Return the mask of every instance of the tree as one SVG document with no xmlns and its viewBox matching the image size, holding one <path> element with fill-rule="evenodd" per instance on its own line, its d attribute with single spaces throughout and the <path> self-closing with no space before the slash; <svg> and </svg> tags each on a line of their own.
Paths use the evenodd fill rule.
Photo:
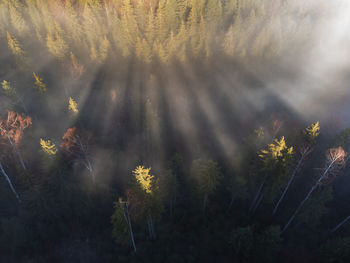
<svg viewBox="0 0 350 263">
<path fill-rule="evenodd" d="M 233 25 L 231 25 L 225 35 L 225 37 L 222 44 L 223 52 L 230 56 L 233 56 L 234 54 L 235 48 L 234 37 L 235 33 L 233 27 Z"/>
<path fill-rule="evenodd" d="M 20 201 L 21 203 L 21 200 L 11 181 L 9 177 L 5 171 L 1 162 L 0 163 L 0 171 L 3 175 L 7 181 L 12 191 L 16 197 L 19 203 Z"/>
<path fill-rule="evenodd" d="M 266 149 L 261 150 L 259 155 L 260 161 L 260 169 L 262 174 L 264 175 L 261 183 L 250 207 L 250 211 L 254 212 L 260 204 L 265 195 L 268 199 L 268 201 L 273 201 L 281 190 L 281 186 L 285 179 L 288 173 L 288 168 L 293 156 L 293 147 L 288 147 L 285 140 L 283 135 L 280 140 L 275 139 L 273 143 L 269 144 Z"/>
<path fill-rule="evenodd" d="M 12 87 L 11 86 L 9 82 L 5 80 L 4 79 L 1 83 L 3 91 L 4 91 L 6 96 L 8 97 L 12 97 L 16 95 L 16 90 Z"/>
<path fill-rule="evenodd" d="M 229 242 L 237 256 L 241 258 L 247 262 L 272 262 L 272 259 L 276 254 L 279 250 L 281 241 L 281 231 L 279 226 L 269 226 L 265 228 L 261 229 L 255 226 L 247 226 L 245 227 L 239 227 L 232 230 L 230 237 Z"/>
<path fill-rule="evenodd" d="M 154 218 L 160 214 L 162 210 L 161 197 L 159 191 L 158 180 L 155 179 L 154 175 L 150 174 L 151 168 L 146 168 L 143 166 L 137 166 L 135 170 L 132 171 L 134 182 L 132 188 L 127 191 L 127 200 L 129 200 L 131 207 L 131 214 L 136 218 L 141 218 L 142 220 L 146 220 L 148 228 L 150 239 L 155 239 L 156 235 L 154 225 Z"/>
<path fill-rule="evenodd" d="M 231 198 L 227 211 L 230 211 L 235 200 L 240 199 L 246 198 L 247 195 L 246 182 L 244 178 L 240 176 L 234 176 L 236 177 L 231 177 L 228 188 L 231 194 Z"/>
<path fill-rule="evenodd" d="M 252 255 L 252 251 L 254 247 L 254 236 L 253 229 L 250 225 L 246 227 L 241 227 L 234 229 L 231 233 L 229 242 L 230 244 L 233 248 L 235 253 L 241 258 L 247 258 Z"/>
<path fill-rule="evenodd" d="M 13 87 L 12 87 L 11 83 L 5 80 L 4 79 L 1 83 L 2 89 L 5 95 L 11 103 L 10 106 L 14 105 L 19 106 L 18 104 L 20 103 L 24 111 L 27 112 L 26 106 L 25 105 L 22 99 L 18 94 L 15 88 Z"/>
<path fill-rule="evenodd" d="M 13 55 L 18 58 L 23 58 L 24 54 L 24 52 L 18 40 L 14 37 L 8 32 L 6 32 L 7 36 L 8 46 Z"/>
<path fill-rule="evenodd" d="M 33 74 L 35 81 L 34 85 L 34 89 L 38 90 L 40 94 L 44 94 L 46 91 L 47 90 L 46 87 L 45 83 L 44 83 L 42 78 L 38 76 L 34 71 Z"/>
<path fill-rule="evenodd" d="M 135 253 L 137 252 L 131 221 L 129 211 L 129 204 L 128 200 L 124 202 L 120 197 L 119 201 L 114 203 L 114 207 L 115 209 L 114 213 L 111 218 L 111 221 L 113 225 L 113 235 L 117 242 L 122 244 L 125 243 L 125 237 L 127 234 L 127 232 L 129 232 L 130 238 L 131 243 Z"/>
<path fill-rule="evenodd" d="M 163 198 L 169 202 L 169 210 L 170 216 L 172 216 L 177 197 L 178 191 L 178 179 L 175 172 L 171 169 L 167 169 L 163 174 L 160 181 L 160 185 L 163 196 Z"/>
<path fill-rule="evenodd" d="M 57 151 L 56 145 L 49 140 L 40 139 L 40 144 L 43 152 L 49 155 L 51 155 L 51 156 L 56 154 L 58 150 Z"/>
<path fill-rule="evenodd" d="M 190 173 L 191 179 L 193 180 L 196 189 L 198 193 L 203 199 L 203 203 L 202 208 L 203 214 L 205 214 L 208 198 L 209 195 L 213 194 L 221 179 L 221 173 L 220 169 L 218 165 L 215 161 L 211 160 L 207 160 L 197 159 L 192 162 Z"/>
<path fill-rule="evenodd" d="M 350 260 L 350 252 L 349 248 L 350 244 L 350 237 L 335 237 L 327 241 L 319 247 L 317 255 L 318 257 L 318 262 L 325 263 L 338 263 L 349 262 Z"/>
<path fill-rule="evenodd" d="M 76 128 L 77 127 L 73 127 L 68 129 L 62 138 L 63 142 L 61 145 L 61 149 L 69 156 L 71 156 L 78 160 L 82 162 L 89 172 L 92 178 L 93 182 L 95 182 L 95 177 L 92 165 L 90 159 L 90 146 L 92 139 L 92 135 L 90 132 Z"/>
<path fill-rule="evenodd" d="M 61 32 L 62 32 L 62 29 L 59 28 L 56 28 L 56 32 L 54 34 L 53 32 L 48 34 L 47 36 L 46 43 L 48 49 L 56 58 L 61 60 L 65 58 L 66 57 L 69 50 L 69 46 L 68 45 L 64 39 Z M 57 23 L 56 26 L 57 27 Z"/>
<path fill-rule="evenodd" d="M 73 98 L 69 97 L 69 102 L 68 109 L 74 114 L 80 113 L 79 112 L 77 103 Z"/>
<path fill-rule="evenodd" d="M 348 221 L 350 220 L 350 215 L 348 216 L 344 219 L 338 224 L 337 225 L 337 226 L 333 228 L 331 232 L 333 232 L 331 233 L 335 232 Z"/>
<path fill-rule="evenodd" d="M 0 136 L 4 139 L 9 142 L 13 150 L 16 154 L 17 155 L 22 166 L 25 171 L 26 167 L 21 154 L 18 148 L 23 136 L 24 130 L 29 127 L 32 123 L 32 119 L 28 116 L 26 117 L 19 114 L 15 112 L 11 111 L 8 110 L 8 114 L 7 119 L 1 119 L 0 117 Z"/>
<path fill-rule="evenodd" d="M 276 213 L 279 206 L 286 194 L 296 175 L 300 169 L 306 158 L 310 155 L 313 150 L 316 140 L 319 134 L 320 127 L 319 126 L 319 122 L 315 122 L 317 123 L 312 124 L 308 127 L 303 132 L 304 141 L 302 146 L 298 149 L 299 158 L 290 178 L 280 198 L 276 204 L 273 211 L 273 215 Z"/>
<path fill-rule="evenodd" d="M 282 232 L 285 232 L 293 221 L 296 216 L 300 210 L 309 199 L 315 190 L 322 185 L 326 185 L 331 183 L 338 175 L 339 177 L 340 172 L 346 164 L 346 153 L 341 146 L 337 148 L 333 148 L 329 149 L 326 153 L 326 157 L 325 166 L 319 178 L 316 182 L 311 188 L 306 197 L 302 200 L 297 208 L 284 227 Z"/>
</svg>

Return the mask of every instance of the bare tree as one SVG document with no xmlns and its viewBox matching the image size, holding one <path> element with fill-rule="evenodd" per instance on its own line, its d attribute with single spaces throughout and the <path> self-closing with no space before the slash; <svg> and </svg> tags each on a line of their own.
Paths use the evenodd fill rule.
<svg viewBox="0 0 350 263">
<path fill-rule="evenodd" d="M 311 153 L 313 149 L 309 146 L 305 146 L 307 147 L 302 147 L 299 152 L 300 154 L 297 164 L 293 170 L 292 174 L 289 179 L 287 184 L 281 196 L 275 206 L 273 212 L 273 216 L 276 213 L 289 188 L 294 180 L 294 179 L 301 167 L 307 156 Z"/>
<path fill-rule="evenodd" d="M 347 160 L 345 159 L 346 153 L 341 146 L 337 148 L 332 148 L 327 151 L 326 155 L 326 159 L 325 166 L 321 175 L 314 185 L 312 187 L 306 196 L 301 202 L 282 230 L 282 233 L 286 231 L 295 218 L 298 213 L 303 206 L 309 199 L 312 194 L 319 186 L 329 184 L 338 176 L 340 171 L 344 168 Z"/>
</svg>

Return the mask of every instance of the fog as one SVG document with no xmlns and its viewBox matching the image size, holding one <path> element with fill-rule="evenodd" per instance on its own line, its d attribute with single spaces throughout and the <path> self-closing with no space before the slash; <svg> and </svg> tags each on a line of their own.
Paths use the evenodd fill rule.
<svg viewBox="0 0 350 263">
<path fill-rule="evenodd" d="M 227 163 L 239 158 L 239 148 L 247 136 L 260 127 L 265 127 L 265 131 L 271 138 L 291 133 L 306 124 L 320 120 L 323 127 L 329 133 L 336 132 L 350 125 L 348 114 L 349 95 L 350 3 L 345 0 L 329 1 L 288 1 L 265 4 L 262 12 L 258 3 L 250 9 L 249 5 L 240 2 L 243 24 L 237 33 L 239 40 L 233 40 L 235 52 L 232 56 L 224 53 L 221 46 L 227 37 L 226 30 L 209 31 L 213 21 L 206 25 L 210 47 L 205 56 L 193 56 L 197 48 L 189 49 L 186 58 L 169 60 L 165 64 L 153 54 L 154 61 L 145 63 L 147 47 L 137 46 L 133 49 L 130 43 L 114 41 L 108 37 L 118 26 L 113 26 L 111 16 L 96 17 L 86 11 L 73 23 L 63 4 L 46 5 L 41 3 L 52 15 L 54 23 L 36 18 L 33 27 L 14 19 L 13 9 L 21 13 L 32 12 L 24 6 L 9 10 L 11 25 L 3 17 L 2 32 L 10 32 L 26 50 L 21 62 L 26 68 L 22 72 L 13 70 L 18 65 L 5 45 L 1 48 L 2 60 L 10 62 L 11 68 L 2 71 L 0 79 L 10 81 L 17 90 L 25 106 L 16 103 L 11 106 L 33 116 L 34 123 L 32 147 L 37 151 L 39 146 L 36 142 L 39 138 L 50 138 L 59 146 L 64 130 L 75 125 L 92 130 L 98 139 L 96 151 L 103 156 L 108 155 L 109 145 L 117 145 L 121 155 L 130 160 L 127 166 L 140 162 L 163 166 L 170 155 L 180 151 L 187 161 L 203 156 L 216 156 Z M 103 62 L 89 59 L 98 51 L 92 43 L 90 49 L 86 47 L 90 38 L 98 36 L 104 39 L 98 46 L 103 46 L 106 40 L 110 40 L 108 54 Z M 33 72 L 39 72 L 48 89 L 47 95 L 33 94 Z M 86 42 L 63 35 L 64 30 L 69 30 L 70 22 L 80 36 L 88 38 Z M 48 29 L 46 45 L 48 49 L 43 47 L 44 28 L 56 27 L 57 32 L 53 44 L 49 41 L 52 34 Z M 72 98 L 78 103 L 79 115 L 71 114 L 68 109 L 68 97 Z M 65 51 L 70 44 L 77 57 L 77 61 L 72 60 L 72 53 Z M 3 111 L 11 105 L 2 93 Z M 124 46 L 133 51 L 126 57 L 122 55 Z M 105 13 L 113 14 L 113 7 L 106 6 Z M 189 34 L 189 44 L 197 36 Z M 281 123 L 281 129 L 274 127 L 276 121 Z M 153 52 L 160 52 L 159 48 L 153 48 Z M 159 33 L 155 30 L 153 38 Z M 251 9 L 257 10 L 251 15 Z M 234 25 L 238 24 L 236 16 Z M 101 49 L 101 57 L 105 55 Z"/>
</svg>

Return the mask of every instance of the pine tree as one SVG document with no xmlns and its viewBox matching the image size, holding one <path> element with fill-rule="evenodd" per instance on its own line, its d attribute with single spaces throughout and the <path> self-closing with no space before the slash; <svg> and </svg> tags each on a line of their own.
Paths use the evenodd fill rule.
<svg viewBox="0 0 350 263">
<path fill-rule="evenodd" d="M 221 173 L 218 165 L 215 161 L 211 160 L 207 160 L 197 159 L 192 162 L 190 174 L 195 187 L 197 192 L 202 199 L 203 197 L 203 202 L 202 209 L 204 215 L 205 212 L 209 195 L 214 193 L 221 179 Z"/>
<path fill-rule="evenodd" d="M 22 48 L 18 40 L 14 37 L 7 31 L 6 33 L 8 44 L 8 46 L 11 52 L 14 56 L 16 60 L 16 63 L 21 66 L 25 63 L 25 59 L 24 57 L 25 53 Z"/>
<path fill-rule="evenodd" d="M 47 90 L 46 88 L 46 84 L 44 83 L 42 78 L 38 76 L 34 71 L 33 74 L 35 81 L 34 85 L 34 89 L 38 90 L 40 94 L 44 94 Z"/>
</svg>

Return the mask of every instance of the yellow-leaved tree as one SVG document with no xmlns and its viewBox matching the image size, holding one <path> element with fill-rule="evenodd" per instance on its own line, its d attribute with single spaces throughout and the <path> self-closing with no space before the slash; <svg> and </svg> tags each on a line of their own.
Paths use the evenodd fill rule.
<svg viewBox="0 0 350 263">
<path fill-rule="evenodd" d="M 146 168 L 143 166 L 137 166 L 135 170 L 132 171 L 132 172 L 141 188 L 148 194 L 152 194 L 152 187 L 154 183 L 154 176 L 150 174 L 150 172 L 151 168 Z"/>
<path fill-rule="evenodd" d="M 273 211 L 273 215 L 276 213 L 290 186 L 299 170 L 300 170 L 307 156 L 309 156 L 312 152 L 316 143 L 316 140 L 320 133 L 320 127 L 319 122 L 316 122 L 307 127 L 303 132 L 302 130 L 302 140 L 301 145 L 299 145 L 296 152 L 297 156 L 296 164 L 285 188 L 281 196 L 277 202 L 275 206 Z"/>
<path fill-rule="evenodd" d="M 156 237 L 154 225 L 154 218 L 160 215 L 162 211 L 163 205 L 162 207 L 161 196 L 159 192 L 158 180 L 151 173 L 151 168 L 146 168 L 143 166 L 137 166 L 135 170 L 132 171 L 133 177 L 135 181 L 132 188 L 127 191 L 127 200 L 129 200 L 131 207 L 130 211 L 131 215 L 136 219 L 140 219 L 147 222 L 148 229 L 150 238 L 155 239 Z"/>
<path fill-rule="evenodd" d="M 280 193 L 283 188 L 282 187 L 288 177 L 289 171 L 289 166 L 291 163 L 294 154 L 293 147 L 288 147 L 284 135 L 280 139 L 276 139 L 264 149 L 260 151 L 259 155 L 260 167 L 258 174 L 262 175 L 263 179 L 254 198 L 250 208 L 250 211 L 254 212 L 261 203 L 264 198 L 267 203 L 273 202 Z"/>
<path fill-rule="evenodd" d="M 34 89 L 35 89 L 39 91 L 39 93 L 43 94 L 45 93 L 47 89 L 46 88 L 46 84 L 44 83 L 42 78 L 38 76 L 35 72 L 33 72 L 34 80 L 35 78 Z"/>
<path fill-rule="evenodd" d="M 77 102 L 71 97 L 69 97 L 69 103 L 68 108 L 71 112 L 75 114 L 79 113 Z"/>
<path fill-rule="evenodd" d="M 40 139 L 40 143 L 42 151 L 47 154 L 51 156 L 56 154 L 58 150 L 57 149 L 56 145 L 49 140 Z"/>
<path fill-rule="evenodd" d="M 11 87 L 10 83 L 8 81 L 4 80 L 1 83 L 2 89 L 7 97 L 13 97 L 16 93 L 15 89 Z"/>
</svg>

